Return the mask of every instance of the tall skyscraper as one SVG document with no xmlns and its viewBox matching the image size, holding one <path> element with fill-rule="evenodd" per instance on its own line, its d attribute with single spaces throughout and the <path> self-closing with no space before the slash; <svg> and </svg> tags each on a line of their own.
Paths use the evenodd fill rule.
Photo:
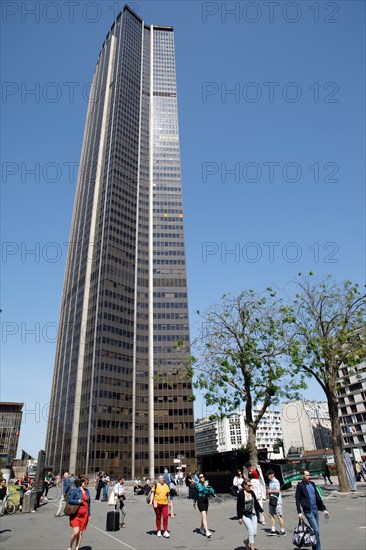
<svg viewBox="0 0 366 550">
<path fill-rule="evenodd" d="M 194 464 L 194 424 L 191 381 L 176 374 L 189 350 L 189 329 L 179 141 L 173 28 L 148 25 L 126 5 L 114 22 L 103 44 L 94 74 L 83 142 L 64 285 L 46 445 L 47 461 L 57 471 L 123 473 L 127 476 L 154 475 L 165 466 L 172 468 L 178 454 L 189 466 Z"/>
</svg>

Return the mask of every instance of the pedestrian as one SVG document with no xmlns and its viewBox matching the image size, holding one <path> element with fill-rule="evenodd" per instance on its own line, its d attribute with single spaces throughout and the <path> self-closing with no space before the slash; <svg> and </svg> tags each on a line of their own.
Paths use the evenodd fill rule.
<svg viewBox="0 0 366 550">
<path fill-rule="evenodd" d="M 173 503 L 174 497 L 177 493 L 177 492 L 174 486 L 176 483 L 172 476 L 167 468 L 165 468 L 164 471 L 164 481 L 168 486 L 170 489 L 170 516 L 171 518 L 175 518 L 174 509 Z"/>
<path fill-rule="evenodd" d="M 245 479 L 243 483 L 243 490 L 238 490 L 237 501 L 237 515 L 240 526 L 244 523 L 247 530 L 248 538 L 244 540 L 245 547 L 251 550 L 255 550 L 254 544 L 254 540 L 257 533 L 257 518 L 258 514 L 262 514 L 265 517 L 264 511 L 262 507 L 259 503 L 255 493 L 252 488 L 253 481 L 249 479 Z"/>
<path fill-rule="evenodd" d="M 163 537 L 170 538 L 170 534 L 168 531 L 168 523 L 170 496 L 170 489 L 164 481 L 164 475 L 160 474 L 158 480 L 158 482 L 153 484 L 151 492 L 150 501 L 149 505 L 154 507 L 154 511 L 156 516 L 156 520 L 157 536 L 161 538 L 161 519 L 163 519 Z"/>
<path fill-rule="evenodd" d="M 20 492 L 20 502 L 19 509 L 21 512 L 22 508 L 23 502 L 25 492 L 28 490 L 30 479 L 28 473 L 26 472 L 23 477 L 24 478 L 21 478 L 19 482 Z"/>
<path fill-rule="evenodd" d="M 126 527 L 125 521 L 126 513 L 125 501 L 126 499 L 124 483 L 125 481 L 123 477 L 119 476 L 117 482 L 114 487 L 114 494 L 117 499 L 117 501 L 119 504 L 119 508 L 121 515 L 122 520 L 120 523 L 120 527 L 124 528 L 125 527 Z"/>
<path fill-rule="evenodd" d="M 195 487 L 193 508 L 196 509 L 197 506 L 201 514 L 201 523 L 200 532 L 208 538 L 211 538 L 211 533 L 208 529 L 207 516 L 209 504 L 208 497 L 210 495 L 216 496 L 214 489 L 210 486 L 208 481 L 205 480 L 204 474 L 198 474 L 198 482 Z"/>
<path fill-rule="evenodd" d="M 5 504 L 8 496 L 8 490 L 7 483 L 5 479 L 2 479 L 0 485 L 0 516 L 3 516 L 5 508 Z"/>
<path fill-rule="evenodd" d="M 102 486 L 103 492 L 103 500 L 106 501 L 108 500 L 108 490 L 110 481 L 110 477 L 106 474 L 104 472 L 103 477 L 103 488 Z"/>
<path fill-rule="evenodd" d="M 330 484 L 334 484 L 333 483 L 330 478 L 330 472 L 329 467 L 327 462 L 326 462 L 324 467 L 323 474 L 322 473 L 324 480 L 325 484 L 327 484 L 327 479 L 328 479 Z"/>
<path fill-rule="evenodd" d="M 90 499 L 90 494 L 88 487 L 89 482 L 88 478 L 80 478 L 80 486 L 71 490 L 69 498 L 69 503 L 73 505 L 80 504 L 80 507 L 75 515 L 70 516 L 70 525 L 73 530 L 68 548 L 67 550 L 72 550 L 74 542 L 76 543 L 75 550 L 79 550 L 83 533 L 86 529 L 91 516 Z"/>
<path fill-rule="evenodd" d="M 47 497 L 49 489 L 50 488 L 53 481 L 53 476 L 51 471 L 48 471 L 47 476 L 45 476 L 43 484 L 42 500 L 46 501 L 48 500 Z"/>
<path fill-rule="evenodd" d="M 271 530 L 269 535 L 276 536 L 277 534 L 275 527 L 275 517 L 277 516 L 278 521 L 280 526 L 280 530 L 279 535 L 284 537 L 286 534 L 284 524 L 282 506 L 282 498 L 280 488 L 280 483 L 276 478 L 273 470 L 268 470 L 267 474 L 269 481 L 267 493 L 269 498 L 269 513 L 271 524 Z"/>
<path fill-rule="evenodd" d="M 100 501 L 100 497 L 101 491 L 104 485 L 103 478 L 103 474 L 100 472 L 97 477 L 95 484 L 96 494 L 95 499 L 96 503 Z"/>
<path fill-rule="evenodd" d="M 255 478 L 253 474 L 251 472 L 249 475 L 249 479 L 251 483 L 252 487 L 252 491 L 253 491 L 256 497 L 258 502 L 263 509 L 263 500 L 266 496 L 264 487 L 260 481 L 259 479 Z M 257 513 L 257 519 L 258 523 L 265 525 L 265 515 L 261 513 Z"/>
<path fill-rule="evenodd" d="M 143 492 L 146 497 L 150 492 L 151 488 L 150 481 L 151 480 L 147 479 L 146 478 L 145 483 L 143 488 Z"/>
<path fill-rule="evenodd" d="M 54 516 L 55 517 L 60 517 L 63 506 L 67 501 L 69 497 L 71 484 L 69 474 L 68 472 L 65 472 L 63 476 L 63 481 L 61 499 L 60 497 L 59 505 L 58 509 Z"/>
<path fill-rule="evenodd" d="M 237 474 L 236 475 L 233 479 L 232 489 L 232 493 L 235 497 L 236 496 L 239 490 L 243 489 L 243 485 L 244 481 L 243 475 L 241 470 L 237 470 Z"/>
<path fill-rule="evenodd" d="M 365 476 L 363 470 L 363 466 L 361 461 L 357 461 L 355 465 L 356 475 L 356 481 L 360 481 L 361 479 L 362 478 L 364 482 L 366 481 Z"/>
<path fill-rule="evenodd" d="M 321 550 L 319 527 L 319 510 L 324 512 L 324 517 L 329 518 L 329 514 L 318 492 L 314 483 L 310 479 L 310 475 L 309 471 L 305 470 L 302 473 L 302 481 L 298 483 L 295 496 L 298 515 L 299 519 L 303 519 L 303 514 L 305 515 L 311 527 L 315 534 L 317 542 L 315 546 L 312 546 L 312 550 Z"/>
<path fill-rule="evenodd" d="M 259 479 L 259 475 L 258 471 L 254 468 L 253 469 L 250 463 L 246 463 L 245 466 L 247 468 L 248 474 L 248 478 L 250 473 L 251 474 L 257 479 Z"/>
<path fill-rule="evenodd" d="M 195 484 L 192 473 L 190 472 L 186 475 L 185 482 L 185 483 L 188 488 L 188 493 L 187 498 L 189 499 L 193 499 L 194 497 Z"/>
</svg>

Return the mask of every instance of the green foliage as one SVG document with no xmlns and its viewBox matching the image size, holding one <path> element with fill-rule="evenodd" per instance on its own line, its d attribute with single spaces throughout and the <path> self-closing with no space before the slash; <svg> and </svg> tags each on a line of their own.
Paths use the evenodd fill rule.
<svg viewBox="0 0 366 550">
<path fill-rule="evenodd" d="M 195 387 L 202 392 L 207 405 L 215 407 L 218 417 L 229 414 L 246 405 L 246 423 L 252 423 L 255 429 L 267 408 L 271 405 L 277 405 L 283 398 L 290 399 L 298 398 L 302 389 L 306 387 L 304 377 L 301 373 L 295 377 L 294 371 L 290 369 L 287 360 L 286 336 L 287 326 L 292 319 L 290 310 L 276 294 L 270 286 L 264 293 L 258 294 L 251 290 L 243 292 L 239 297 L 233 298 L 229 295 L 224 295 L 220 305 L 210 308 L 205 314 L 201 334 L 194 344 L 196 359 L 192 365 L 196 378 Z M 260 406 L 260 414 L 253 424 L 252 410 L 254 406 Z"/>
<path fill-rule="evenodd" d="M 363 361 L 366 355 L 365 313 L 366 309 L 365 293 L 359 290 L 359 285 L 346 280 L 342 283 L 335 282 L 329 274 L 325 280 L 316 280 L 312 272 L 305 276 L 299 275 L 298 279 L 292 282 L 295 287 L 295 295 L 288 309 L 289 328 L 288 333 L 288 346 L 289 356 L 296 372 L 303 371 L 309 376 L 313 376 L 322 387 L 329 399 L 330 393 L 335 392 L 338 385 L 337 381 L 339 370 L 344 365 L 350 368 L 348 375 L 352 374 L 352 368 Z"/>
</svg>

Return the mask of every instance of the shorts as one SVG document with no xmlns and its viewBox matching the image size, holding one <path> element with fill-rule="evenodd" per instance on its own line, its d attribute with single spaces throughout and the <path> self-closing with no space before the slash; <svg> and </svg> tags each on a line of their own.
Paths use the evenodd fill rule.
<svg viewBox="0 0 366 550">
<path fill-rule="evenodd" d="M 269 514 L 273 516 L 275 515 L 280 516 L 282 516 L 283 515 L 282 504 L 277 504 L 277 506 L 275 507 L 269 505 Z"/>
<path fill-rule="evenodd" d="M 199 496 L 197 500 L 197 506 L 200 512 L 205 511 L 207 512 L 208 511 L 209 503 L 208 498 L 206 495 L 205 497 Z"/>
</svg>

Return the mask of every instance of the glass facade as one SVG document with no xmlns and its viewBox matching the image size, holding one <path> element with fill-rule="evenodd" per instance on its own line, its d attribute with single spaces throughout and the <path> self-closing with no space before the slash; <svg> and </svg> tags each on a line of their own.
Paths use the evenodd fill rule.
<svg viewBox="0 0 366 550">
<path fill-rule="evenodd" d="M 147 25 L 126 6 L 114 23 L 103 44 L 94 76 L 85 129 L 66 270 L 46 445 L 47 460 L 57 471 L 123 473 L 128 477 L 156 474 L 165 467 L 174 468 L 174 459 L 179 453 L 193 468 L 195 451 L 191 381 L 175 375 L 189 349 L 189 331 L 175 66 L 173 28 Z"/>
</svg>

